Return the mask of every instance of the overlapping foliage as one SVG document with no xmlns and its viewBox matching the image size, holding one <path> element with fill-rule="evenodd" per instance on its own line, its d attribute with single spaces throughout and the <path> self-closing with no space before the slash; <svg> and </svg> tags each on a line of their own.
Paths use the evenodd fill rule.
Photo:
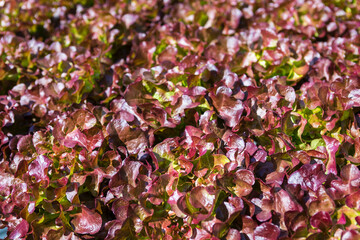
<svg viewBox="0 0 360 240">
<path fill-rule="evenodd" d="M 360 67 L 359 61 L 360 39 L 360 0 L 222 1 L 171 1 L 64 0 L 52 1 L 39 0 L 29 1 L 2 0 L 0 7 L 0 238 L 17 239 L 242 239 L 359 239 L 360 209 Z"/>
</svg>

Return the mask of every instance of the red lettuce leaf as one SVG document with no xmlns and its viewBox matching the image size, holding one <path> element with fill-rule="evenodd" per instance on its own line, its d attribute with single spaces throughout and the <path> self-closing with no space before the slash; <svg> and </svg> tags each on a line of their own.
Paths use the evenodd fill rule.
<svg viewBox="0 0 360 240">
<path fill-rule="evenodd" d="M 95 234 L 99 232 L 102 226 L 102 219 L 100 215 L 96 211 L 88 209 L 88 208 L 84 206 L 82 207 L 81 208 L 81 213 L 79 213 L 75 214 L 74 219 L 70 222 L 74 225 L 75 231 L 76 233 L 83 234 Z"/>
<path fill-rule="evenodd" d="M 256 240 L 260 240 L 264 239 L 269 240 L 273 240 L 278 239 L 278 238 L 280 234 L 280 229 L 275 225 L 271 223 L 263 223 L 255 228 L 254 233 L 254 239 Z"/>
<path fill-rule="evenodd" d="M 333 173 L 333 174 L 337 175 L 336 162 L 336 152 L 337 152 L 340 145 L 340 143 L 338 140 L 324 135 L 324 136 L 321 137 L 324 139 L 329 156 L 326 168 L 327 171 L 325 172 L 329 173 Z"/>
</svg>

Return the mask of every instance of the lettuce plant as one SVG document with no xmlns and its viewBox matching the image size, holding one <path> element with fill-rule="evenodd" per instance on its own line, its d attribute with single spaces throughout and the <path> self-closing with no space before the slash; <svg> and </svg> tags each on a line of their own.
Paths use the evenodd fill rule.
<svg viewBox="0 0 360 240">
<path fill-rule="evenodd" d="M 33 1 L 3 0 L 0 6 L 0 239 L 197 239 L 252 239 L 256 240 L 295 239 L 360 239 L 360 67 L 359 62 L 360 40 L 360 0 L 223 1 L 219 0 L 205 1 L 144 1 L 83 0 Z"/>
</svg>

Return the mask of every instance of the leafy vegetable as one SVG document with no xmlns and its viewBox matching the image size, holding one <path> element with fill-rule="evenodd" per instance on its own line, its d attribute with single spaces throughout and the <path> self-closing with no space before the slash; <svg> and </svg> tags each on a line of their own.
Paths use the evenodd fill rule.
<svg viewBox="0 0 360 240">
<path fill-rule="evenodd" d="M 256 239 L 360 239 L 360 207 L 360 69 L 359 64 L 360 36 L 360 4 L 358 0 L 258 1 L 144 1 L 63 0 L 55 1 L 6 1 L 0 1 L 0 239 Z"/>
</svg>

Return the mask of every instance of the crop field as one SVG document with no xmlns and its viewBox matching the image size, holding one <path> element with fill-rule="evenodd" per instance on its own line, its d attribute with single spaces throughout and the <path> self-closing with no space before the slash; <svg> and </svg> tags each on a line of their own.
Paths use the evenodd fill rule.
<svg viewBox="0 0 360 240">
<path fill-rule="evenodd" d="M 0 0 L 0 239 L 29 240 L 154 240 L 278 240 L 358 240 L 360 236 L 360 0 L 67 0 Z"/>
</svg>

